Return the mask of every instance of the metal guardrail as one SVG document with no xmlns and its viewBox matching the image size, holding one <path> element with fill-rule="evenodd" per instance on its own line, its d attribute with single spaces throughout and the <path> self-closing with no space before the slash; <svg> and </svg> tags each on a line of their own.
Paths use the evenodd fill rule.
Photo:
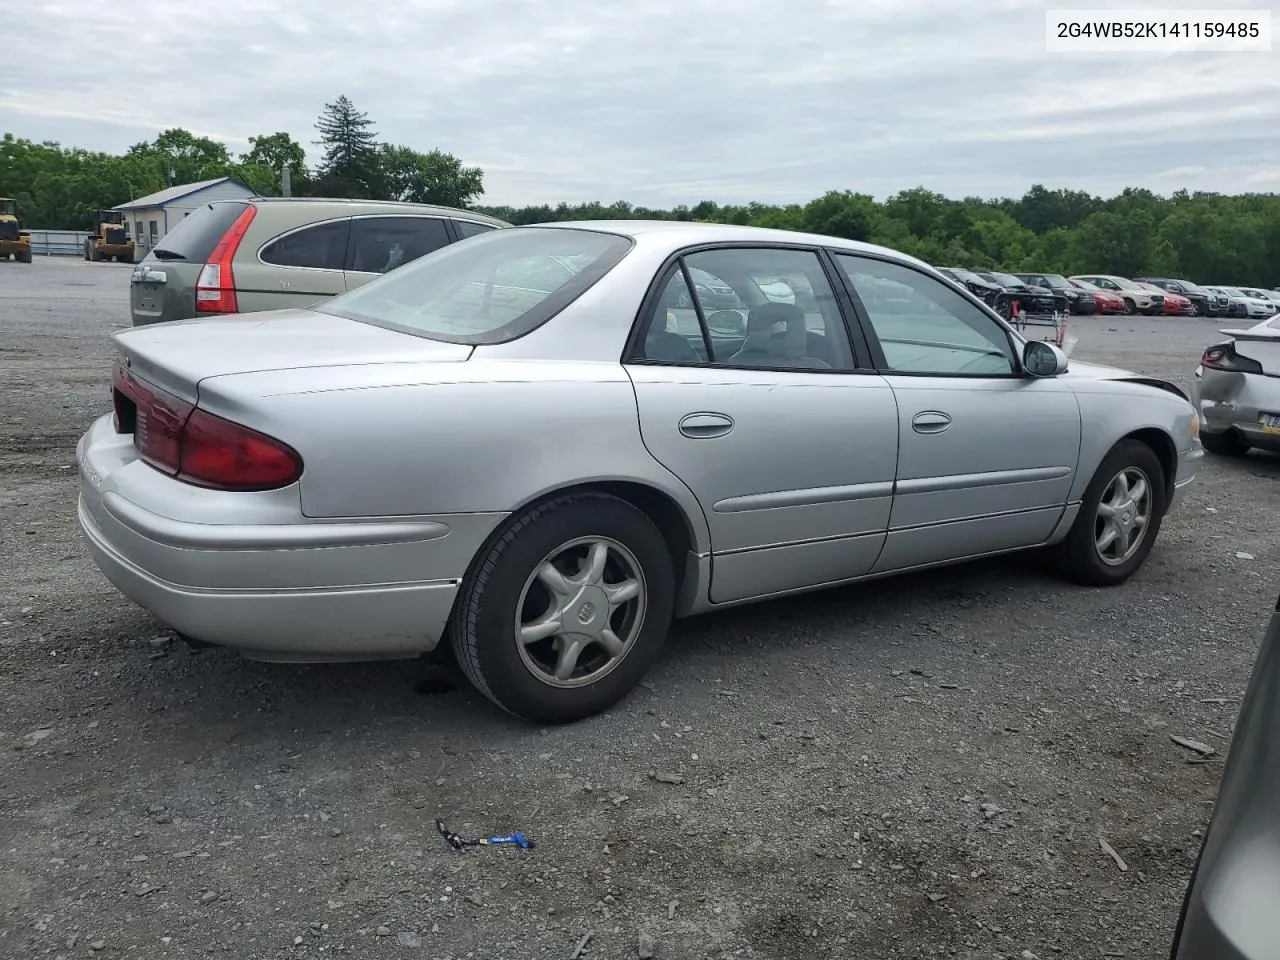
<svg viewBox="0 0 1280 960">
<path fill-rule="evenodd" d="M 90 231 L 62 230 L 45 230 L 29 229 L 33 255 L 46 256 L 83 256 L 84 248 L 84 240 Z"/>
</svg>

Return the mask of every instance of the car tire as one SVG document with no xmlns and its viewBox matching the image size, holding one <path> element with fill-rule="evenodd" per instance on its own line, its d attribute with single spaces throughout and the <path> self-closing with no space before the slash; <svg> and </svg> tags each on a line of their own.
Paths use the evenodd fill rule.
<svg viewBox="0 0 1280 960">
<path fill-rule="evenodd" d="M 1247 455 L 1251 446 L 1225 433 L 1207 433 L 1202 431 L 1200 435 L 1201 443 L 1205 450 L 1216 455 L 1235 458 L 1241 458 Z"/>
<path fill-rule="evenodd" d="M 462 585 L 449 626 L 452 647 L 465 675 L 482 694 L 513 715 L 538 723 L 569 723 L 598 713 L 617 703 L 637 684 L 658 656 L 670 627 L 675 597 L 674 567 L 667 543 L 651 519 L 634 505 L 610 495 L 592 492 L 567 494 L 535 506 L 508 521 L 480 551 Z M 562 626 L 568 617 L 575 630 L 566 636 Z M 532 640 L 520 641 L 522 621 Z"/>
<path fill-rule="evenodd" d="M 1116 444 L 1103 460 L 1086 489 L 1079 512 L 1066 538 L 1052 549 L 1060 573 L 1066 578 L 1082 585 L 1113 586 L 1128 580 L 1144 563 L 1158 535 L 1166 506 L 1165 475 L 1160 460 L 1148 445 L 1135 439 L 1125 439 Z M 1144 481 L 1145 489 L 1128 500 L 1119 483 L 1122 477 L 1135 488 L 1137 479 Z M 1130 538 L 1125 551 L 1121 542 L 1113 553 L 1109 544 L 1104 550 L 1102 543 L 1107 533 Z M 1134 523 L 1145 516 L 1138 542 L 1132 543 Z M 1106 507 L 1123 512 L 1109 516 Z"/>
<path fill-rule="evenodd" d="M 1124 315 L 1133 315 L 1138 311 L 1133 300 L 1129 298 L 1124 298 Z"/>
</svg>

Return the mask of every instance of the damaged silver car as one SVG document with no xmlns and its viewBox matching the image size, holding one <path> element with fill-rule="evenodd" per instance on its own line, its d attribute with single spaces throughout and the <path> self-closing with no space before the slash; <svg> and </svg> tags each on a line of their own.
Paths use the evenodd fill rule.
<svg viewBox="0 0 1280 960">
<path fill-rule="evenodd" d="M 1201 420 L 1200 442 L 1206 450 L 1219 455 L 1241 457 L 1253 448 L 1280 452 L 1280 317 L 1274 317 L 1246 329 L 1225 329 L 1220 332 L 1231 338 L 1206 349 L 1196 370 L 1192 396 Z"/>
</svg>

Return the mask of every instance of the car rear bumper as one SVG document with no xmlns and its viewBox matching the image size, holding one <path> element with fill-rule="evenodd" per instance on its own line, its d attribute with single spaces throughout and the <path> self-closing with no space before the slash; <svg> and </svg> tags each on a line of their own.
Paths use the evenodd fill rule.
<svg viewBox="0 0 1280 960">
<path fill-rule="evenodd" d="M 443 636 L 462 577 L 475 553 L 503 515 L 475 514 L 407 520 L 309 521 L 298 512 L 288 523 L 261 517 L 268 509 L 244 496 L 246 522 L 227 522 L 227 494 L 187 487 L 184 493 L 193 505 L 187 518 L 175 519 L 172 499 L 165 503 L 153 493 L 167 485 L 181 485 L 136 459 L 126 463 L 119 446 L 130 442 L 114 433 L 108 416 L 93 426 L 76 448 L 80 471 L 79 522 L 90 554 L 101 572 L 125 595 L 178 632 L 207 643 L 234 648 L 254 659 L 301 662 L 409 658 L 433 649 Z M 202 502 L 220 501 L 217 509 L 195 519 Z"/>
<path fill-rule="evenodd" d="M 1235 434 L 1242 441 L 1256 448 L 1280 452 L 1280 434 L 1268 433 L 1259 422 L 1259 413 L 1280 414 L 1280 378 L 1249 374 L 1222 372 L 1198 367 L 1193 386 L 1192 400 L 1200 418 L 1201 431 L 1206 434 Z"/>
</svg>

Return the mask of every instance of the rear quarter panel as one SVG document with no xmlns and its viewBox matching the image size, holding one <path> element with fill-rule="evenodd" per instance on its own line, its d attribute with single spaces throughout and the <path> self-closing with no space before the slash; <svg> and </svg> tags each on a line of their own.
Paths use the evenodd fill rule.
<svg viewBox="0 0 1280 960">
<path fill-rule="evenodd" d="M 1194 409 L 1188 401 L 1166 391 L 1146 385 L 1121 381 L 1079 379 L 1070 382 L 1078 398 L 1082 420 L 1082 436 L 1079 469 L 1069 497 L 1073 501 L 1080 499 L 1105 456 L 1124 437 L 1143 430 L 1158 430 L 1169 438 L 1177 455 L 1186 454 L 1192 447 L 1192 424 L 1196 417 Z M 1166 482 L 1171 483 L 1174 477 L 1166 477 Z"/>
<path fill-rule="evenodd" d="M 698 551 L 710 549 L 704 516 L 688 488 L 648 454 L 641 440 L 633 386 L 617 362 L 559 362 L 474 359 L 464 363 L 371 364 L 213 377 L 200 382 L 200 405 L 290 443 L 305 461 L 301 489 L 303 513 L 313 518 L 388 517 L 512 511 L 554 490 L 595 481 L 623 480 L 643 483 L 667 494 L 681 507 L 692 527 Z"/>
<path fill-rule="evenodd" d="M 233 263 L 239 311 L 249 312 L 308 307 L 345 291 L 345 271 L 266 264 L 260 258 L 261 250 L 282 234 L 310 225 L 349 218 L 349 211 L 333 211 L 308 204 L 266 203 L 259 205 L 255 218 L 236 252 Z"/>
</svg>

